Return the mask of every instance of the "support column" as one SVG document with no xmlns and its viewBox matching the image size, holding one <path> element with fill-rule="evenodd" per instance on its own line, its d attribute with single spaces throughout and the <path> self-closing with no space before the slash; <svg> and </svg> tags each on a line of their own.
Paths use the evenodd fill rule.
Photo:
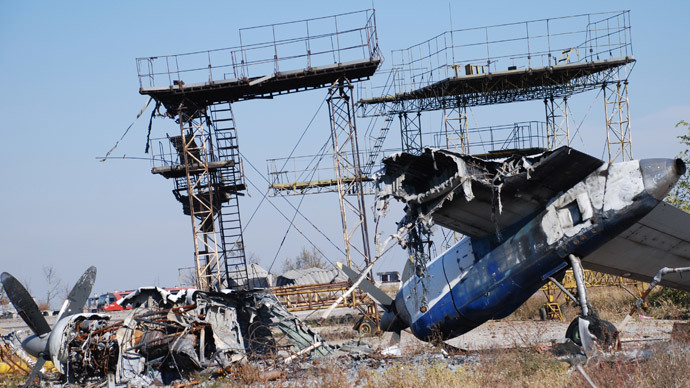
<svg viewBox="0 0 690 388">
<path fill-rule="evenodd" d="M 363 191 L 362 174 L 355 120 L 352 93 L 353 87 L 349 80 L 342 78 L 335 82 L 329 89 L 328 99 L 335 169 L 342 222 L 343 234 L 345 245 L 346 259 L 348 266 L 353 267 L 353 259 L 357 259 L 356 267 L 363 263 L 365 268 L 369 264 L 371 259 Z M 361 244 L 356 243 L 356 233 L 361 237 Z"/>
<path fill-rule="evenodd" d="M 547 143 L 547 149 L 551 150 L 563 146 L 570 146 L 570 130 L 569 132 L 570 123 L 569 110 L 567 102 L 567 97 L 564 97 L 560 100 L 552 95 L 544 100 L 546 115 Z"/>
<path fill-rule="evenodd" d="M 213 290 L 222 286 L 219 262 L 219 256 L 215 222 L 215 211 L 214 207 L 218 201 L 214 194 L 213 180 L 210 173 L 208 163 L 212 158 L 210 140 L 210 134 L 203 124 L 204 109 L 188 108 L 182 104 L 178 107 L 178 114 L 182 144 L 182 152 L 186 178 L 186 188 L 179 188 L 178 193 L 186 191 L 193 233 L 197 281 L 197 288 L 204 290 Z"/>
<path fill-rule="evenodd" d="M 417 112 L 416 116 L 412 113 L 404 112 L 399 114 L 401 131 L 402 151 L 414 154 L 421 154 L 422 148 L 421 116 L 421 112 Z"/>
<path fill-rule="evenodd" d="M 607 143 L 609 162 L 620 161 L 627 161 L 633 159 L 628 94 L 628 80 L 611 83 L 604 83 L 602 87 L 604 95 L 604 103 L 606 119 Z"/>
<path fill-rule="evenodd" d="M 453 150 L 453 149 L 462 154 L 470 154 L 468 129 L 467 108 L 465 104 L 461 104 L 459 100 L 453 108 L 448 109 L 444 106 L 443 110 L 446 141 L 446 148 Z"/>
</svg>

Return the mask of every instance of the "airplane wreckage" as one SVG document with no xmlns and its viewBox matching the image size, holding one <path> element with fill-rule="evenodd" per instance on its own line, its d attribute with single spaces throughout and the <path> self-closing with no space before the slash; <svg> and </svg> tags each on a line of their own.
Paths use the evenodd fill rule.
<svg viewBox="0 0 690 388">
<path fill-rule="evenodd" d="M 661 201 L 687 169 L 681 159 L 650 159 L 609 164 L 567 146 L 531 157 L 517 155 L 500 162 L 488 161 L 442 149 L 425 149 L 421 155 L 398 153 L 384 159 L 384 169 L 377 179 L 377 209 L 384 210 L 391 197 L 406 203 L 406 214 L 399 223 L 399 234 L 407 231 L 406 245 L 414 262 L 408 261 L 401 289 L 393 299 L 370 293 L 384 309 L 380 328 L 397 333 L 408 327 L 417 338 L 427 341 L 437 338 L 446 339 L 461 335 L 489 320 L 507 317 L 550 280 L 558 285 L 568 267 L 573 269 L 578 288 L 578 298 L 571 298 L 581 306 L 582 316 L 571 323 L 566 335 L 577 343 L 590 331 L 608 348 L 617 341 L 618 332 L 613 324 L 599 319 L 587 300 L 582 266 L 603 272 L 690 291 L 690 276 L 681 277 L 682 272 L 690 271 L 690 215 Z M 438 224 L 466 236 L 438 257 L 429 260 L 428 238 L 433 224 Z M 364 279 L 359 279 L 369 291 L 375 287 Z"/>
<path fill-rule="evenodd" d="M 549 280 L 557 282 L 571 266 L 578 284 L 578 297 L 570 296 L 581 305 L 582 314 L 572 322 L 565 336 L 584 347 L 588 355 L 595 346 L 615 350 L 619 328 L 598 318 L 588 300 L 581 267 L 690 291 L 690 277 L 681 277 L 681 273 L 690 269 L 690 215 L 661 202 L 686 169 L 681 159 L 651 159 L 610 164 L 567 147 L 529 157 L 518 155 L 497 163 L 445 150 L 427 149 L 420 155 L 401 153 L 384 158 L 384 169 L 377 177 L 377 211 L 384 212 L 391 197 L 406 203 L 406 214 L 399 223 L 398 233 L 390 237 L 409 250 L 402 288 L 392 299 L 363 277 L 368 268 L 360 273 L 343 267 L 352 280 L 382 306 L 381 328 L 399 335 L 405 328 L 424 341 L 452 338 L 467 332 L 487 321 L 508 316 Z M 192 372 L 228 373 L 236 362 L 259 359 L 267 372 L 300 356 L 320 357 L 333 353 L 335 348 L 286 310 L 269 290 L 203 292 L 189 289 L 175 295 L 156 288 L 142 288 L 121 301 L 137 306 L 124 321 L 112 322 L 109 315 L 80 313 L 95 281 L 96 270 L 93 266 L 82 275 L 64 304 L 52 330 L 23 286 L 11 274 L 2 273 L 2 282 L 12 304 L 34 334 L 20 341 L 24 350 L 38 359 L 27 384 L 31 383 L 48 359 L 53 363 L 62 382 L 85 384 L 107 382 L 113 385 L 143 386 L 158 381 L 166 384 L 189 377 Z M 436 223 L 466 236 L 440 256 L 431 259 L 428 240 L 432 224 Z M 276 338 L 280 332 L 289 343 Z"/>
</svg>

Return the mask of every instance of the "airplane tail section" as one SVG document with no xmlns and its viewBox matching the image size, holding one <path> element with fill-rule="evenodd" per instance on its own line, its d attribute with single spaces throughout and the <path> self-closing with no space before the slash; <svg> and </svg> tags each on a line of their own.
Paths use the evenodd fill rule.
<svg viewBox="0 0 690 388">
<path fill-rule="evenodd" d="M 379 288 L 374 285 L 369 279 L 365 279 L 359 284 L 359 288 L 363 290 L 367 294 L 387 311 L 391 309 L 394 302 L 392 298 Z M 356 281 L 360 275 L 356 271 L 348 267 L 342 263 L 338 262 L 337 265 L 352 281 Z"/>
</svg>

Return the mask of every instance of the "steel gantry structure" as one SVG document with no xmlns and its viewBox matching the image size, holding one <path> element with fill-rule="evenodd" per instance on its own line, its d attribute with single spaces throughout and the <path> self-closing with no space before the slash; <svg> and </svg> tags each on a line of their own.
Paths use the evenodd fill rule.
<svg viewBox="0 0 690 388">
<path fill-rule="evenodd" d="M 371 76 L 377 70 L 380 60 L 373 9 L 318 18 L 240 29 L 240 46 L 185 54 L 141 58 L 137 59 L 141 94 L 148 95 L 157 102 L 156 112 L 160 107 L 167 109 L 166 116 L 179 123 L 179 135 L 151 139 L 153 167 L 152 172 L 174 180 L 174 197 L 183 204 L 183 212 L 191 217 L 194 242 L 195 267 L 198 287 L 205 290 L 215 290 L 224 288 L 247 289 L 251 287 L 248 278 L 238 196 L 245 190 L 244 176 L 238 142 L 238 131 L 232 109 L 233 103 L 321 88 L 330 88 L 329 97 L 334 107 L 345 106 L 351 111 L 351 98 L 343 105 L 335 102 L 344 97 L 331 85 L 346 85 Z M 343 175 L 338 182 L 341 194 L 341 211 L 344 196 L 353 192 L 348 185 L 361 183 L 358 160 L 352 173 Z M 339 128 L 347 132 L 340 119 L 333 119 L 334 134 Z M 281 36 L 282 32 L 293 34 L 295 30 L 304 31 L 302 36 Z M 350 129 L 354 131 L 354 115 L 352 117 Z M 343 156 L 339 162 L 347 165 Z"/>
</svg>

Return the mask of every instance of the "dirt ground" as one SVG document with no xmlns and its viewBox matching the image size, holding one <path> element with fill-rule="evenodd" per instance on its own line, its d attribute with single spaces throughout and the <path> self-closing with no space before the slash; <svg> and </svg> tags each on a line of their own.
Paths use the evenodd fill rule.
<svg viewBox="0 0 690 388">
<path fill-rule="evenodd" d="M 542 344 L 547 345 L 564 338 L 566 329 L 569 323 L 554 320 L 540 321 L 504 321 L 490 321 L 471 331 L 453 339 L 446 341 L 449 345 L 466 350 L 477 350 L 534 346 Z M 669 339 L 674 321 L 641 318 L 632 320 L 627 326 L 625 331 L 622 335 L 622 344 L 655 341 L 664 341 Z M 323 335 L 331 344 L 337 345 L 358 337 L 352 329 L 352 324 L 322 326 L 324 327 L 312 326 L 315 330 Z M 10 330 L 28 329 L 20 318 L 13 319 L 0 319 L 0 334 L 5 334 Z M 373 347 L 382 349 L 387 347 L 391 337 L 391 333 L 383 333 L 378 336 L 361 338 Z M 418 340 L 408 332 L 403 330 L 400 345 L 403 349 L 416 346 L 422 342 Z M 110 314 L 113 321 L 121 320 L 125 318 L 129 312 L 124 311 Z M 301 318 L 316 318 L 319 313 L 306 312 L 296 314 Z M 337 311 L 333 315 L 344 315 L 353 312 L 344 309 Z M 50 325 L 54 324 L 55 317 L 45 317 Z M 620 322 L 612 322 L 618 326 Z"/>
<path fill-rule="evenodd" d="M 556 341 L 563 339 L 569 323 L 554 320 L 540 321 L 529 320 L 525 321 L 490 321 L 465 334 L 445 342 L 451 346 L 470 351 L 477 350 L 523 347 L 542 345 L 549 345 Z M 669 341 L 674 320 L 642 319 L 633 319 L 627 326 L 621 337 L 623 346 L 653 341 Z M 313 327 L 326 338 L 333 338 L 344 337 L 339 339 L 330 339 L 329 343 L 336 345 L 349 341 L 348 336 L 356 338 L 351 329 L 351 325 L 340 325 L 336 326 Z M 389 344 L 391 337 L 391 333 L 384 333 L 379 336 L 361 338 L 375 348 L 385 349 Z M 401 336 L 400 347 L 404 349 L 418 346 L 423 343 L 408 332 L 403 331 Z M 613 322 L 617 325 L 621 322 Z"/>
</svg>

